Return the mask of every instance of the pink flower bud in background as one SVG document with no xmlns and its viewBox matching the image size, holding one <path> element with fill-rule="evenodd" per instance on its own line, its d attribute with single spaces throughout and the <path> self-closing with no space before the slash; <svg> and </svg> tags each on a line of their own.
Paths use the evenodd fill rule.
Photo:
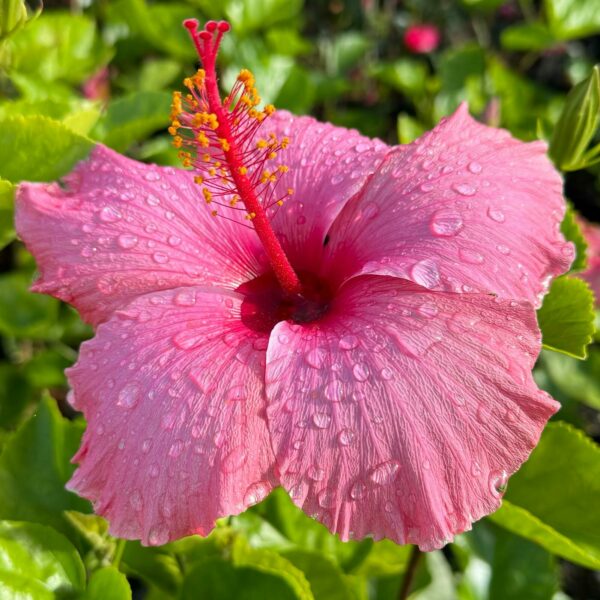
<svg viewBox="0 0 600 600">
<path fill-rule="evenodd" d="M 108 67 L 102 67 L 83 83 L 82 90 L 84 97 L 90 100 L 100 100 L 104 101 L 109 99 L 110 95 L 109 72 Z"/>
<path fill-rule="evenodd" d="M 428 53 L 437 49 L 440 41 L 440 34 L 438 29 L 435 25 L 429 24 L 423 24 L 419 25 L 412 25 L 406 30 L 404 38 L 404 43 L 407 49 L 412 53 Z"/>
</svg>

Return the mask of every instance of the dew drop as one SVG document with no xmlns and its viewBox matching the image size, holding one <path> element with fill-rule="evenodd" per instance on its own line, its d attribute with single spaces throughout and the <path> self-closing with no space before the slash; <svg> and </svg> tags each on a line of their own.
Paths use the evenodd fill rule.
<svg viewBox="0 0 600 600">
<path fill-rule="evenodd" d="M 343 387 L 341 381 L 333 379 L 326 384 L 324 392 L 327 399 L 333 402 L 341 402 L 343 395 Z"/>
<path fill-rule="evenodd" d="M 357 143 L 355 147 L 356 152 L 361 153 L 366 151 L 371 148 L 370 144 L 366 143 Z"/>
<path fill-rule="evenodd" d="M 472 196 L 476 194 L 477 190 L 475 187 L 465 183 L 452 184 L 452 189 L 458 193 L 464 196 Z"/>
<path fill-rule="evenodd" d="M 320 412 L 314 414 L 312 418 L 313 423 L 317 428 L 322 429 L 326 429 L 330 424 L 331 420 L 331 416 L 325 413 Z"/>
<path fill-rule="evenodd" d="M 150 450 L 152 446 L 152 440 L 148 438 L 143 441 L 141 447 L 142 453 L 147 454 Z"/>
<path fill-rule="evenodd" d="M 353 349 L 357 347 L 359 342 L 357 336 L 350 334 L 342 337 L 339 342 L 339 348 L 342 350 L 349 350 Z"/>
<path fill-rule="evenodd" d="M 429 289 L 433 288 L 439 284 L 440 276 L 437 264 L 431 259 L 425 259 L 414 264 L 411 270 L 411 274 L 415 282 L 420 285 Z"/>
<path fill-rule="evenodd" d="M 480 173 L 482 170 L 482 165 L 477 162 L 474 161 L 469 163 L 467 168 L 471 173 L 476 174 Z"/>
<path fill-rule="evenodd" d="M 420 190 L 424 192 L 429 192 L 433 190 L 434 188 L 433 184 L 430 183 L 430 182 L 426 182 L 422 184 L 421 183 Z"/>
<path fill-rule="evenodd" d="M 150 528 L 148 541 L 150 546 L 158 546 L 163 545 L 168 542 L 169 535 L 167 527 L 163 524 L 159 524 Z M 148 176 L 145 177 L 148 178 Z"/>
<path fill-rule="evenodd" d="M 354 483 L 350 491 L 350 497 L 354 500 L 359 500 L 363 498 L 365 494 L 366 490 L 366 485 L 362 482 L 359 481 Z"/>
<path fill-rule="evenodd" d="M 422 315 L 428 318 L 433 318 L 438 314 L 439 310 L 435 304 L 431 303 L 424 303 L 419 307 L 418 312 Z"/>
<path fill-rule="evenodd" d="M 135 383 L 129 383 L 122 388 L 118 395 L 117 405 L 123 408 L 130 409 L 136 406 L 139 400 L 140 392 L 140 386 Z"/>
<path fill-rule="evenodd" d="M 168 452 L 168 456 L 171 458 L 176 458 L 180 456 L 183 451 L 184 447 L 184 442 L 181 440 L 176 440 L 171 446 Z"/>
<path fill-rule="evenodd" d="M 372 202 L 368 202 L 362 207 L 361 212 L 363 218 L 367 220 L 373 219 L 377 215 L 379 211 L 378 205 Z"/>
<path fill-rule="evenodd" d="M 504 213 L 499 210 L 495 209 L 492 209 L 491 207 L 487 209 L 487 213 L 488 217 L 494 221 L 499 223 L 503 223 L 505 221 L 505 217 Z"/>
<path fill-rule="evenodd" d="M 307 474 L 308 478 L 314 481 L 320 481 L 324 478 L 325 474 L 325 473 L 324 469 L 314 466 L 312 466 L 308 469 Z"/>
<path fill-rule="evenodd" d="M 503 470 L 504 471 L 492 471 L 490 474 L 489 483 L 489 487 L 491 492 L 494 496 L 499 497 L 503 496 L 506 491 L 508 483 L 508 476 L 507 472 Z"/>
<path fill-rule="evenodd" d="M 156 206 L 160 204 L 160 199 L 156 196 L 152 194 L 151 194 L 146 197 L 146 201 L 149 206 Z"/>
<path fill-rule="evenodd" d="M 459 255 L 460 259 L 466 263 L 473 264 L 482 264 L 484 261 L 484 256 L 478 252 L 470 249 L 463 249 L 465 248 L 459 250 Z"/>
<path fill-rule="evenodd" d="M 296 224 L 299 225 L 303 225 L 305 224 L 307 219 L 306 218 L 304 215 L 301 215 L 297 217 Z"/>
<path fill-rule="evenodd" d="M 323 508 L 334 508 L 336 504 L 336 495 L 334 491 L 326 488 L 322 490 L 317 494 L 318 504 Z"/>
<path fill-rule="evenodd" d="M 314 348 L 306 354 L 305 358 L 308 365 L 316 369 L 320 369 L 323 365 L 327 356 L 327 351 L 322 348 Z"/>
<path fill-rule="evenodd" d="M 338 433 L 338 441 L 341 446 L 347 446 L 351 445 L 355 441 L 356 437 L 354 430 L 350 429 L 344 429 Z"/>
<path fill-rule="evenodd" d="M 290 340 L 288 336 L 287 335 L 282 333 L 283 334 L 279 334 L 277 340 L 278 338 L 279 343 L 284 344 L 284 345 L 289 343 Z"/>
<path fill-rule="evenodd" d="M 194 291 L 182 290 L 175 295 L 173 302 L 178 306 L 191 306 L 195 305 L 196 301 L 195 293 Z"/>
<path fill-rule="evenodd" d="M 344 180 L 345 176 L 343 173 L 335 173 L 331 178 L 331 184 L 336 185 L 340 183 Z"/>
<path fill-rule="evenodd" d="M 387 367 L 384 367 L 381 371 L 380 373 L 382 378 L 383 379 L 387 381 L 391 380 L 393 377 L 393 373 L 391 369 Z"/>
<path fill-rule="evenodd" d="M 159 264 L 164 264 L 168 262 L 169 262 L 169 257 L 166 253 L 162 252 L 156 252 L 154 253 L 153 253 L 152 257 L 155 262 Z"/>
<path fill-rule="evenodd" d="M 224 457 L 222 464 L 222 469 L 224 473 L 229 473 L 234 472 L 240 469 L 245 463 L 247 458 L 246 449 L 240 446 L 235 448 Z"/>
<path fill-rule="evenodd" d="M 121 213 L 116 209 L 110 206 L 104 206 L 100 212 L 99 217 L 102 222 L 109 223 L 113 223 L 119 221 L 122 217 Z"/>
<path fill-rule="evenodd" d="M 510 254 L 510 248 L 504 245 L 498 245 L 496 248 L 501 254 L 506 255 Z"/>
<path fill-rule="evenodd" d="M 355 379 L 360 382 L 363 382 L 367 380 L 369 376 L 369 369 L 367 365 L 363 363 L 356 363 L 353 367 L 353 374 Z"/>
<path fill-rule="evenodd" d="M 144 178 L 148 181 L 152 181 L 153 182 L 158 181 L 160 180 L 160 176 L 157 172 L 153 171 L 149 171 L 145 174 Z"/>
<path fill-rule="evenodd" d="M 270 487 L 268 483 L 260 481 L 250 485 L 247 489 L 244 498 L 244 503 L 247 507 L 258 503 L 265 499 L 269 493 Z"/>
<path fill-rule="evenodd" d="M 229 389 L 228 393 L 228 397 L 230 401 L 242 401 L 246 400 L 247 395 L 246 390 L 244 385 L 236 385 Z"/>
<path fill-rule="evenodd" d="M 138 241 L 138 237 L 134 235 L 128 234 L 121 234 L 118 238 L 118 244 L 121 248 L 126 249 L 132 249 L 137 245 Z"/>
<path fill-rule="evenodd" d="M 455 235 L 463 228 L 463 221 L 461 215 L 456 211 L 449 209 L 441 209 L 433 214 L 430 225 L 433 234 L 442 237 L 450 237 Z"/>
<path fill-rule="evenodd" d="M 398 471 L 400 467 L 399 463 L 395 459 L 381 463 L 374 468 L 373 468 L 369 474 L 369 479 L 374 483 L 380 485 L 388 484 L 395 480 Z"/>
<path fill-rule="evenodd" d="M 167 241 L 170 246 L 175 247 L 179 246 L 181 243 L 181 238 L 175 235 L 170 235 L 172 236 L 169 236 Z"/>
</svg>

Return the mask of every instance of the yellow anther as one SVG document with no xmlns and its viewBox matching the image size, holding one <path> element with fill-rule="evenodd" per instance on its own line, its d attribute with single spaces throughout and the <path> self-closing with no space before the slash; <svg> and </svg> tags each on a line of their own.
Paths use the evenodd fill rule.
<svg viewBox="0 0 600 600">
<path fill-rule="evenodd" d="M 255 119 L 257 119 L 258 115 L 259 114 L 257 110 L 252 108 L 248 112 L 249 117 Z"/>
<path fill-rule="evenodd" d="M 275 151 L 274 153 L 273 151 L 268 154 L 268 159 L 275 159 L 277 155 Z"/>
<path fill-rule="evenodd" d="M 256 145 L 258 149 L 263 149 L 267 147 L 267 143 L 266 141 L 261 139 L 261 140 L 258 141 Z"/>
<path fill-rule="evenodd" d="M 177 128 L 173 127 L 169 127 L 168 130 L 169 134 L 174 136 L 175 135 L 177 134 Z"/>
<path fill-rule="evenodd" d="M 183 81 L 183 85 L 188 88 L 192 88 L 193 87 L 193 83 L 192 78 L 188 77 L 186 77 Z"/>
<path fill-rule="evenodd" d="M 204 178 L 201 176 L 195 176 L 194 178 L 194 182 L 197 184 L 202 184 L 204 182 Z"/>
<path fill-rule="evenodd" d="M 242 166 L 238 168 L 238 172 L 242 175 L 246 175 L 248 170 L 247 171 L 247 167 L 243 166 Z"/>
<path fill-rule="evenodd" d="M 294 194 L 294 189 L 292 188 L 288 188 L 287 190 L 287 194 L 290 196 Z"/>
<path fill-rule="evenodd" d="M 207 204 L 211 203 L 212 201 L 212 194 L 207 188 L 203 188 L 202 191 L 204 198 Z"/>
<path fill-rule="evenodd" d="M 176 148 L 180 148 L 182 147 L 183 139 L 179 136 L 175 136 L 173 140 L 173 146 Z"/>
<path fill-rule="evenodd" d="M 210 154 L 206 153 L 202 156 L 202 160 L 205 162 L 210 162 L 211 160 Z"/>
<path fill-rule="evenodd" d="M 264 107 L 264 113 L 268 116 L 272 115 L 275 111 L 276 110 L 274 106 L 271 104 L 269 104 Z"/>
<path fill-rule="evenodd" d="M 289 167 L 286 165 L 280 165 L 278 168 L 278 170 L 282 173 L 286 173 L 289 171 Z"/>
<path fill-rule="evenodd" d="M 208 171 L 209 175 L 213 177 L 216 176 L 217 171 L 216 170 L 214 167 L 211 167 Z"/>
<path fill-rule="evenodd" d="M 226 152 L 230 150 L 230 146 L 229 142 L 225 139 L 223 138 L 219 138 L 219 141 L 224 152 Z"/>
<path fill-rule="evenodd" d="M 265 170 L 261 175 L 260 183 L 264 183 L 270 179 L 271 174 L 269 170 Z"/>
<path fill-rule="evenodd" d="M 212 212 L 211 210 L 211 215 L 214 217 L 216 217 L 218 213 L 217 214 L 217 210 L 213 210 Z"/>
<path fill-rule="evenodd" d="M 278 200 L 277 203 L 277 205 L 282 206 L 283 206 L 284 203 L 283 200 Z"/>
<path fill-rule="evenodd" d="M 288 137 L 284 137 L 281 142 L 281 146 L 283 150 L 284 149 L 289 145 L 290 141 Z"/>
<path fill-rule="evenodd" d="M 200 132 L 197 136 L 197 140 L 201 147 L 208 147 L 209 145 L 209 140 L 205 133 L 204 132 Z"/>
</svg>

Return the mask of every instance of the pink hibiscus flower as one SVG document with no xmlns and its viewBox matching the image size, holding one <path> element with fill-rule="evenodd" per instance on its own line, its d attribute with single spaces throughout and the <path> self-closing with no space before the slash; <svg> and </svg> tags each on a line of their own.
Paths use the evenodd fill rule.
<svg viewBox="0 0 600 600">
<path fill-rule="evenodd" d="M 437 27 L 432 24 L 418 24 L 409 26 L 404 35 L 404 43 L 406 47 L 411 53 L 418 54 L 423 54 L 435 51 L 439 45 L 440 41 L 440 33 Z"/>
<path fill-rule="evenodd" d="M 260 100 L 250 73 L 242 71 L 229 97 L 219 99 L 215 70 L 217 45 L 228 25 L 210 23 L 199 33 L 193 20 L 187 23 L 205 68 L 186 82 L 191 93 L 175 96 L 172 132 L 190 171 L 136 163 L 100 145 L 60 185 L 23 183 L 17 195 L 17 230 L 38 261 L 40 276 L 32 289 L 71 302 L 96 329 L 95 337 L 82 345 L 78 363 L 68 371 L 74 405 L 89 422 L 76 460 L 80 465 L 69 484 L 110 521 L 112 534 L 157 545 L 192 533 L 208 534 L 218 517 L 235 514 L 265 498 L 274 486 L 283 485 L 295 503 L 345 540 L 370 534 L 433 550 L 499 506 L 507 478 L 524 462 L 558 404 L 537 388 L 530 373 L 541 346 L 535 312 L 551 278 L 568 270 L 574 251 L 558 229 L 565 210 L 560 177 L 547 160 L 543 142 L 525 144 L 471 119 L 465 106 L 414 143 L 396 148 L 314 119 L 256 107 Z M 214 219 L 204 200 L 223 217 Z"/>
</svg>

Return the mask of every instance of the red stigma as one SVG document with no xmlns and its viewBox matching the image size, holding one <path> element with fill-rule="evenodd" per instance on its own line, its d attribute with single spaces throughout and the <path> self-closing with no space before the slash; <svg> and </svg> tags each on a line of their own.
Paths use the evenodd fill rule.
<svg viewBox="0 0 600 600">
<path fill-rule="evenodd" d="M 274 106 L 268 105 L 261 110 L 257 108 L 261 101 L 252 74 L 246 70 L 241 71 L 230 93 L 222 100 L 219 92 L 216 69 L 216 58 L 223 35 L 231 28 L 226 21 L 209 21 L 200 31 L 196 19 L 188 19 L 182 24 L 188 29 L 203 67 L 195 76 L 185 79 L 184 83 L 190 93 L 184 96 L 179 91 L 174 94 L 171 126 L 169 130 L 174 137 L 174 145 L 181 149 L 179 154 L 185 167 L 192 167 L 198 174 L 194 179 L 201 187 L 205 202 L 231 210 L 244 210 L 260 239 L 282 290 L 287 294 L 294 295 L 299 293 L 302 286 L 270 224 L 267 211 L 281 205 L 294 192 L 290 189 L 278 190 L 279 178 L 289 169 L 284 165 L 269 167 L 268 162 L 289 145 L 286 137 L 280 140 L 272 133 L 262 139 L 256 136 L 264 120 L 274 112 Z M 213 209 L 211 214 L 221 216 L 218 209 Z"/>
</svg>

